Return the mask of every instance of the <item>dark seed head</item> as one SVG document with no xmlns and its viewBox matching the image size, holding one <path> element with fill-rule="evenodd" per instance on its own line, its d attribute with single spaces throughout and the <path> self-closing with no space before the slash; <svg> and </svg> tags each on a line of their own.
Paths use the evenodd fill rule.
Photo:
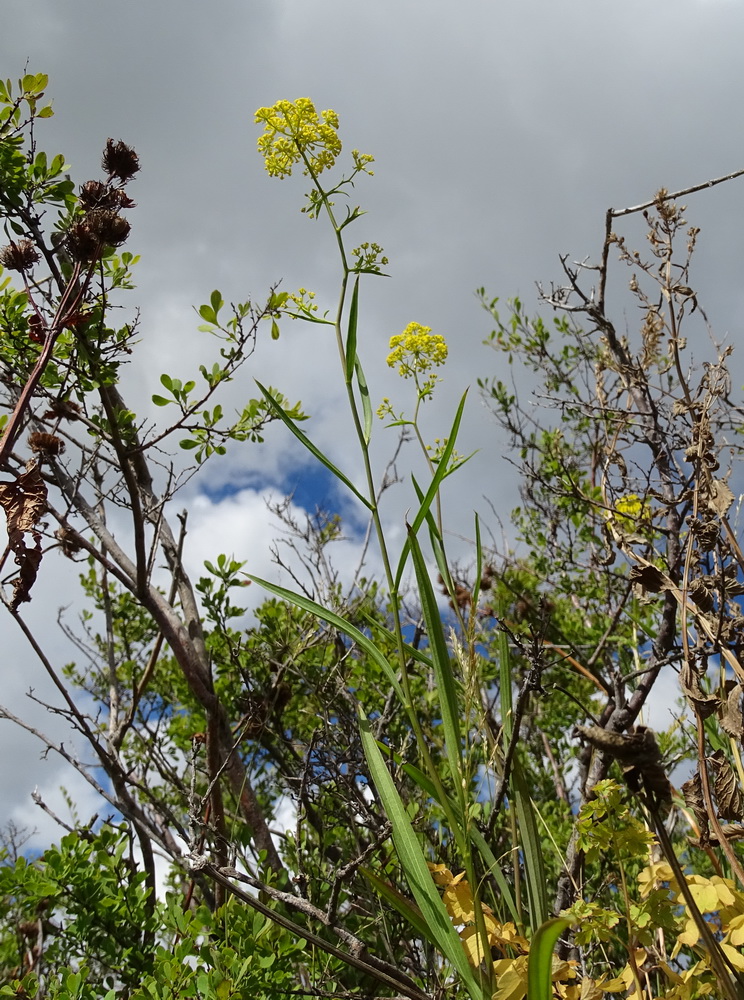
<svg viewBox="0 0 744 1000">
<path fill-rule="evenodd" d="M 138 154 L 121 140 L 116 142 L 109 137 L 102 159 L 102 167 L 111 177 L 116 177 L 125 184 L 130 179 L 140 170 Z"/>
<path fill-rule="evenodd" d="M 23 239 L 16 242 L 12 242 L 0 249 L 0 264 L 7 269 L 22 272 L 28 270 L 40 260 L 40 255 L 32 241 L 28 239 Z"/>
</svg>

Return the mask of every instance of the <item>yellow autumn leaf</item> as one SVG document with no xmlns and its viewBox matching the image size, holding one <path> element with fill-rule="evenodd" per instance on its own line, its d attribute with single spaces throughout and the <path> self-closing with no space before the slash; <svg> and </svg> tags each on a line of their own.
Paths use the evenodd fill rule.
<svg viewBox="0 0 744 1000">
<path fill-rule="evenodd" d="M 698 943 L 699 937 L 699 932 L 694 919 L 688 914 L 686 920 L 684 930 L 678 935 L 677 944 L 674 949 L 672 957 L 675 957 L 679 950 L 680 946 L 687 946 L 691 947 Z"/>
<path fill-rule="evenodd" d="M 665 882 L 674 883 L 674 875 L 670 866 L 665 862 L 658 862 L 647 867 L 638 875 L 638 882 L 643 899 L 655 888 L 657 882 Z"/>
<path fill-rule="evenodd" d="M 579 990 L 578 996 L 579 1000 L 601 1000 L 602 996 L 602 989 L 600 983 L 587 976 L 582 979 Z"/>
<path fill-rule="evenodd" d="M 721 949 L 724 953 L 731 964 L 737 971 L 744 971 L 744 957 L 739 949 L 726 942 L 722 942 L 720 945 Z"/>
<path fill-rule="evenodd" d="M 717 875 L 710 878 L 710 884 L 714 887 L 720 903 L 722 907 L 731 907 L 735 905 L 737 901 L 736 895 L 733 890 L 734 885 L 732 880 L 723 878 Z"/>
<path fill-rule="evenodd" d="M 453 880 L 443 893 L 443 901 L 450 916 L 455 923 L 465 923 L 475 921 L 473 898 L 468 881 L 457 882 Z"/>
<path fill-rule="evenodd" d="M 707 878 L 692 875 L 687 878 L 688 885 L 692 896 L 701 912 L 713 912 L 719 909 L 719 898 L 716 889 Z M 684 902 L 681 892 L 678 898 L 680 904 Z"/>
<path fill-rule="evenodd" d="M 485 957 L 480 936 L 475 925 L 470 924 L 460 932 L 460 937 L 470 965 L 476 968 L 481 964 Z"/>
<path fill-rule="evenodd" d="M 495 962 L 493 966 L 496 977 L 496 988 L 492 996 L 492 1000 L 523 1000 L 527 991 L 527 970 L 528 956 L 521 956 L 516 959 L 505 959 Z"/>
<path fill-rule="evenodd" d="M 446 886 L 452 882 L 453 878 L 452 872 L 443 864 L 439 864 L 427 863 L 433 879 L 437 885 Z"/>
<path fill-rule="evenodd" d="M 529 943 L 526 938 L 517 933 L 515 925 L 510 921 L 502 925 L 497 925 L 498 930 L 496 931 L 491 939 L 491 943 L 495 945 L 517 948 L 524 953 L 529 952 Z"/>
<path fill-rule="evenodd" d="M 726 936 L 728 942 L 735 946 L 744 946 L 744 914 L 740 914 L 730 920 L 728 924 L 728 932 Z"/>
</svg>

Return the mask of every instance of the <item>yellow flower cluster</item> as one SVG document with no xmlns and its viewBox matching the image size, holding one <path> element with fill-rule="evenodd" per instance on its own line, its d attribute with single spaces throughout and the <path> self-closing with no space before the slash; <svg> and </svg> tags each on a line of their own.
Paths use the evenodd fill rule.
<svg viewBox="0 0 744 1000">
<path fill-rule="evenodd" d="M 431 328 L 411 321 L 402 334 L 391 337 L 389 345 L 390 351 L 387 360 L 388 366 L 392 368 L 398 366 L 399 374 L 406 378 L 429 372 L 433 367 L 444 364 L 447 358 L 448 350 L 444 337 L 440 335 L 431 335 Z"/>
<path fill-rule="evenodd" d="M 268 174 L 282 178 L 290 176 L 294 165 L 304 159 L 306 163 L 305 174 L 311 171 L 316 175 L 333 166 L 337 157 L 341 153 L 342 144 L 338 134 L 339 121 L 337 113 L 331 109 L 317 112 L 313 103 L 309 98 L 300 98 L 295 101 L 280 100 L 273 106 L 258 109 L 255 115 L 255 122 L 264 124 L 264 131 L 258 140 L 258 150 L 264 158 Z"/>
</svg>

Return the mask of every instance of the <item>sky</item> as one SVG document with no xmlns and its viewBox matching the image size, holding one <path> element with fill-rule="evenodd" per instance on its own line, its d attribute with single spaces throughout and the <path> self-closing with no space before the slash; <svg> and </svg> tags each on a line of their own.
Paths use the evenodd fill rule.
<svg viewBox="0 0 744 1000">
<path fill-rule="evenodd" d="M 366 212 L 350 243 L 375 240 L 385 248 L 390 277 L 367 280 L 361 295 L 360 349 L 375 405 L 384 395 L 410 411 L 412 392 L 385 364 L 389 338 L 414 320 L 445 336 L 451 353 L 424 425 L 432 438 L 446 436 L 458 399 L 470 387 L 458 450 L 476 453 L 447 489 L 444 502 L 454 553 L 465 555 L 476 509 L 496 538 L 518 498 L 515 475 L 504 459 L 506 445 L 477 392 L 477 378 L 503 377 L 504 361 L 482 344 L 492 328 L 474 293 L 537 304 L 535 281 L 560 280 L 559 254 L 596 258 L 602 246 L 604 211 L 646 201 L 658 188 L 679 189 L 742 168 L 744 151 L 736 113 L 744 104 L 744 6 L 732 0 L 459 0 L 455 3 L 338 0 L 130 0 L 125 4 L 104 0 L 3 0 L 0 75 L 14 80 L 27 71 L 47 73 L 55 114 L 38 132 L 39 147 L 65 154 L 77 181 L 99 176 L 100 153 L 109 135 L 135 146 L 143 169 L 129 189 L 136 202 L 127 249 L 142 255 L 132 302 L 141 309 L 141 342 L 123 384 L 124 396 L 156 420 L 164 415 L 149 403 L 163 372 L 186 380 L 215 352 L 194 311 L 218 287 L 226 301 L 260 300 L 271 286 L 314 289 L 322 309 L 335 309 L 339 270 L 329 227 L 301 215 L 306 178 L 270 179 L 256 150 L 255 109 L 285 98 L 311 97 L 317 107 L 337 110 L 344 147 L 374 154 L 375 177 L 361 179 L 353 195 Z M 210 465 L 181 495 L 190 512 L 188 562 L 192 572 L 224 550 L 259 575 L 276 577 L 269 545 L 278 532 L 264 501 L 294 491 L 296 506 L 335 505 L 346 517 L 350 538 L 335 554 L 342 572 L 350 572 L 358 556 L 359 514 L 309 462 L 283 428 L 271 427 L 264 447 L 245 446 Z M 361 470 L 344 404 L 333 342 L 323 327 L 286 323 L 277 343 L 265 336 L 228 396 L 234 406 L 257 394 L 252 378 L 275 386 L 312 416 L 303 429 L 354 479 Z M 703 228 L 694 277 L 715 333 L 737 344 L 744 294 L 741 278 L 743 179 L 688 199 L 688 219 Z M 53 757 L 41 760 L 38 744 L 0 720 L 0 757 L 23 765 L 0 768 L 4 817 L 37 828 L 42 842 L 51 827 L 29 800 L 35 786 L 64 812 L 60 783 L 80 802 L 81 819 L 98 809 L 94 797 Z M 31 684 L 40 696 L 53 697 L 35 659 L 6 620 L 3 704 L 59 735 L 61 722 L 24 698 Z M 74 595 L 76 567 L 49 562 L 28 612 L 61 658 L 50 613 Z M 400 537 L 411 496 L 409 481 L 390 491 L 385 517 L 392 537 Z M 395 448 L 395 435 L 377 426 L 374 456 L 380 472 Z M 416 460 L 409 450 L 398 464 L 402 473 Z"/>
</svg>

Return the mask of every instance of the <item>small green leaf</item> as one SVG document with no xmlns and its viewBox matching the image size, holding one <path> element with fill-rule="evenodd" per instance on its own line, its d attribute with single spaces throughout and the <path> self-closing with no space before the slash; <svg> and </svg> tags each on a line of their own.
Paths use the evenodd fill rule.
<svg viewBox="0 0 744 1000">
<path fill-rule="evenodd" d="M 160 377 L 160 382 L 167 390 L 171 391 L 173 387 L 173 381 L 170 376 L 166 374 L 162 374 Z"/>
<path fill-rule="evenodd" d="M 219 290 L 214 290 L 210 297 L 210 301 L 215 317 L 220 310 L 224 304 L 224 301 Z"/>
<path fill-rule="evenodd" d="M 170 404 L 174 400 L 169 400 L 159 395 L 156 394 L 152 396 L 152 401 L 155 405 L 160 406 L 165 406 Z"/>
</svg>

